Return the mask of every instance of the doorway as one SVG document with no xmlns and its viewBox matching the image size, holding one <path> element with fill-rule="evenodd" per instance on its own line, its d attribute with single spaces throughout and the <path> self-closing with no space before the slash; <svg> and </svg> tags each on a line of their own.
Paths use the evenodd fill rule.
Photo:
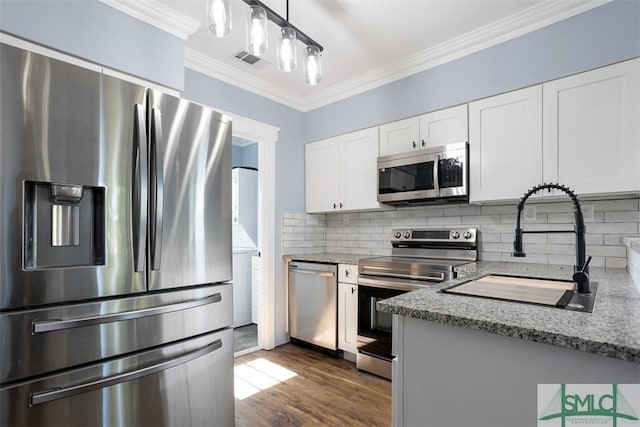
<svg viewBox="0 0 640 427">
<path fill-rule="evenodd" d="M 257 245 L 258 257 L 252 257 L 252 280 L 256 277 L 258 293 L 257 301 L 258 309 L 255 329 L 257 333 L 257 345 L 238 352 L 233 352 L 235 357 L 260 349 L 269 350 L 275 348 L 275 283 L 276 261 L 275 210 L 275 146 L 278 137 L 279 129 L 275 127 L 240 116 L 228 113 L 233 118 L 233 139 L 257 142 L 258 196 Z M 253 331 L 248 331 L 249 335 L 253 335 Z M 239 335 L 245 331 L 238 330 Z M 250 157 L 256 156 L 253 152 Z"/>
<path fill-rule="evenodd" d="M 232 139 L 232 219 L 233 253 L 233 303 L 234 353 L 239 354 L 258 348 L 259 298 L 260 291 L 259 286 L 260 263 L 258 247 L 258 159 L 259 153 L 258 142 L 235 136 Z"/>
</svg>

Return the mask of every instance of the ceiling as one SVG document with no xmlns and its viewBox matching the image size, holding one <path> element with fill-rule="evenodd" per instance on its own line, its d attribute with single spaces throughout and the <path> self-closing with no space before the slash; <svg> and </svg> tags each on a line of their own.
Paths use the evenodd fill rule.
<svg viewBox="0 0 640 427">
<path fill-rule="evenodd" d="M 304 83 L 302 60 L 303 44 L 299 42 L 298 69 L 290 73 L 279 72 L 276 65 L 278 26 L 269 22 L 269 48 L 265 57 L 252 66 L 234 57 L 245 45 L 245 23 L 248 6 L 240 0 L 232 0 L 232 34 L 226 38 L 218 38 L 208 33 L 206 25 L 206 0 L 100 0 L 155 25 L 167 27 L 186 40 L 185 64 L 193 69 L 303 111 L 307 111 L 379 86 L 521 35 L 603 4 L 609 0 L 289 0 L 289 21 L 324 47 L 321 84 L 313 87 Z M 282 16 L 286 15 L 286 0 L 262 0 L 266 5 Z"/>
</svg>

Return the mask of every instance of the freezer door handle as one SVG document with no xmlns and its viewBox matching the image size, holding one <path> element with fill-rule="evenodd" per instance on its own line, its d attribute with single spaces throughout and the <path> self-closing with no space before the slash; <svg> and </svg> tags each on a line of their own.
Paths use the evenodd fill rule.
<svg viewBox="0 0 640 427">
<path fill-rule="evenodd" d="M 218 339 L 204 347 L 171 359 L 166 360 L 160 363 L 133 371 L 119 374 L 93 381 L 64 388 L 55 388 L 32 393 L 30 395 L 30 405 L 33 406 L 60 399 L 82 394 L 94 390 L 130 381 L 148 375 L 162 371 L 178 365 L 184 364 L 214 351 L 222 347 L 222 341 Z"/>
<path fill-rule="evenodd" d="M 148 163 L 147 154 L 147 136 L 145 124 L 145 116 L 144 107 L 136 103 L 134 111 L 133 181 L 132 214 L 133 222 L 134 268 L 137 273 L 145 270 L 145 256 L 146 234 L 148 214 L 148 194 L 147 167 Z"/>
<path fill-rule="evenodd" d="M 151 113 L 150 164 L 151 188 L 151 201 L 150 205 L 151 209 L 151 234 L 152 238 L 151 247 L 151 269 L 156 270 L 160 269 L 161 260 L 162 244 L 164 189 L 164 181 L 163 166 L 160 157 L 157 152 L 159 143 L 161 145 L 163 141 L 161 113 L 158 109 L 152 109 Z"/>
<path fill-rule="evenodd" d="M 98 316 L 61 320 L 62 319 L 53 319 L 37 321 L 33 321 L 33 334 L 39 333 L 70 329 L 74 328 L 120 321 L 137 319 L 150 316 L 164 314 L 177 311 L 189 309 L 222 301 L 222 297 L 220 293 L 216 293 L 203 298 L 185 302 L 119 313 L 115 313 Z"/>
</svg>

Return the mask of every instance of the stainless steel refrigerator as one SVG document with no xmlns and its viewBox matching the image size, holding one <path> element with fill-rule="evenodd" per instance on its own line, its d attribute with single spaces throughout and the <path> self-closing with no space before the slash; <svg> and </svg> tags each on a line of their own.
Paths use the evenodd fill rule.
<svg viewBox="0 0 640 427">
<path fill-rule="evenodd" d="M 1 43 L 0 54 L 0 425 L 167 426 L 234 425 L 232 314 L 231 181 L 231 119 L 209 109 L 156 91 Z"/>
</svg>

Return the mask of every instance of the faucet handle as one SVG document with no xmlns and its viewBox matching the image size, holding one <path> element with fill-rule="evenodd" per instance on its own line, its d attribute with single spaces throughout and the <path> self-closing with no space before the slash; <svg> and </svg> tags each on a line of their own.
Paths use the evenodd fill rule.
<svg viewBox="0 0 640 427">
<path fill-rule="evenodd" d="M 577 289 L 579 293 L 586 293 L 590 292 L 589 285 L 589 276 L 587 272 L 588 266 L 592 259 L 592 256 L 588 256 L 586 263 L 582 267 L 579 271 L 577 271 L 573 274 L 572 279 L 577 285 Z"/>
</svg>

